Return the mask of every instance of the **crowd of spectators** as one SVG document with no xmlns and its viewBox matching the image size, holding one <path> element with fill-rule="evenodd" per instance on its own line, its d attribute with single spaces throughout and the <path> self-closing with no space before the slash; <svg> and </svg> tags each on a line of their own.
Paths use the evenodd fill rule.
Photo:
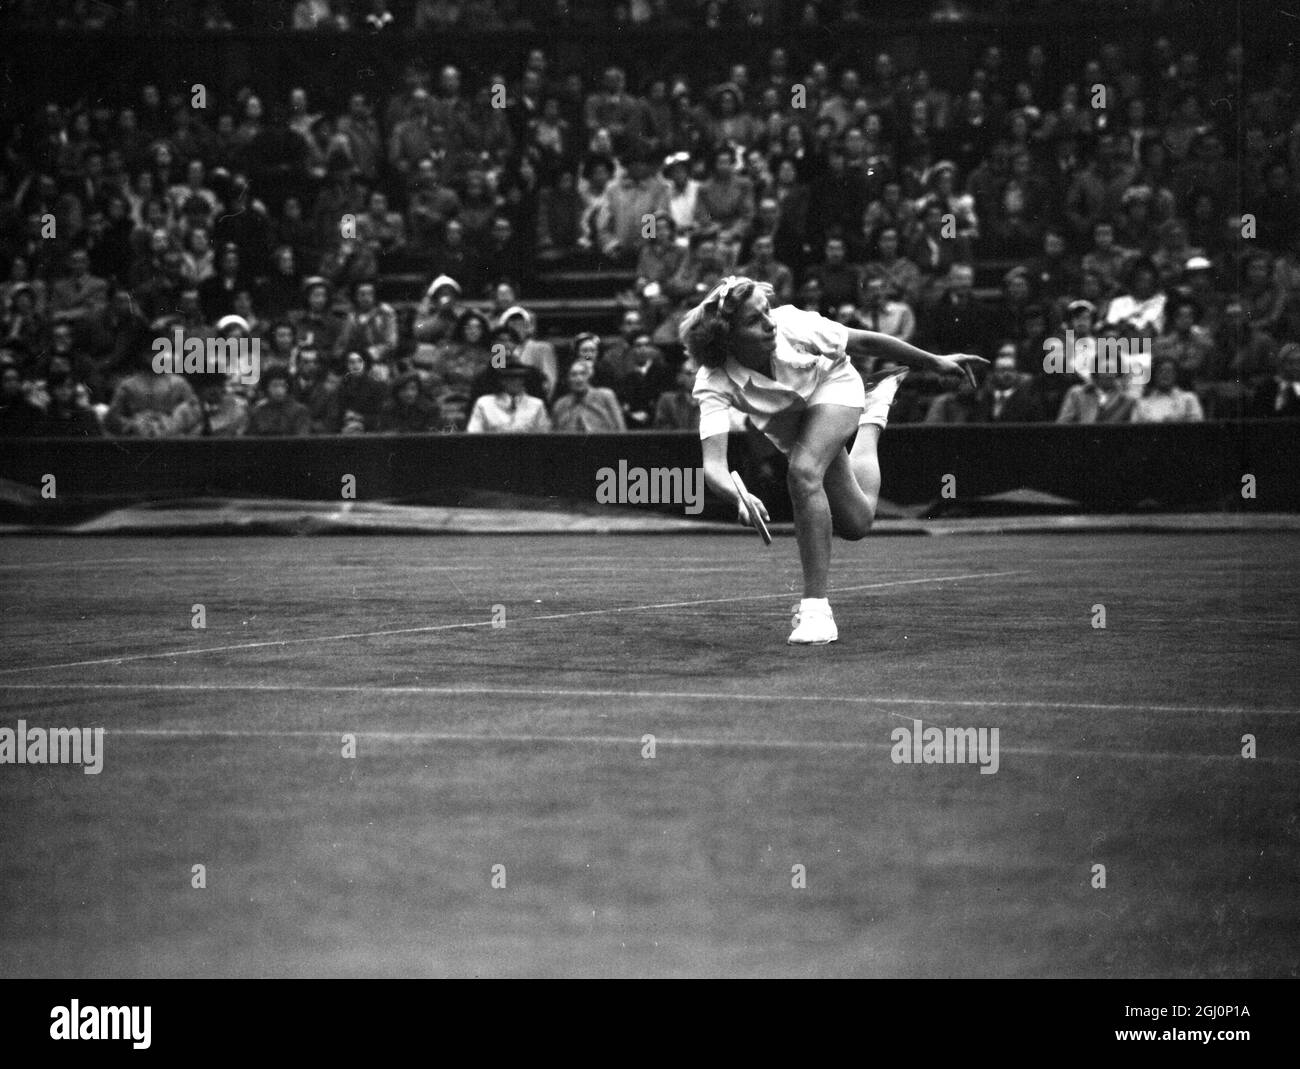
<svg viewBox="0 0 1300 1069">
<path fill-rule="evenodd" d="M 895 405 L 894 421 L 1152 421 L 1300 415 L 1300 108 L 1290 63 L 1246 65 L 1240 45 L 1204 56 L 1161 37 L 1151 49 L 1108 42 L 1061 74 L 1038 45 L 1015 57 L 990 44 L 960 82 L 940 86 L 922 66 L 902 70 L 888 53 L 865 53 L 859 66 L 796 65 L 783 47 L 704 80 L 665 70 L 634 87 L 616 65 L 595 75 L 554 69 L 545 49 L 470 84 L 453 64 L 409 65 L 394 92 L 379 99 L 342 85 L 336 106 L 295 87 L 283 100 L 263 99 L 252 85 L 204 105 L 146 84 L 121 101 L 51 102 L 0 132 L 0 435 L 246 435 L 687 429 L 697 424 L 676 327 L 684 311 L 726 273 L 770 281 L 779 299 L 942 352 L 976 352 L 994 362 L 979 386 L 910 375 Z M 544 276 L 577 264 L 620 278 L 618 330 L 557 336 L 537 298 Z M 174 375 L 153 370 L 153 340 L 175 333 L 259 343 L 261 377 L 249 386 L 223 374 Z M 306 0 L 294 7 L 338 32 L 477 11 L 522 18 L 527 5 L 441 2 L 348 4 Z M 1047 372 L 1043 354 L 1063 339 L 1085 348 L 1116 340 L 1141 353 L 1140 374 Z M 421 279 L 419 300 L 396 300 L 392 279 L 414 269 Z"/>
</svg>

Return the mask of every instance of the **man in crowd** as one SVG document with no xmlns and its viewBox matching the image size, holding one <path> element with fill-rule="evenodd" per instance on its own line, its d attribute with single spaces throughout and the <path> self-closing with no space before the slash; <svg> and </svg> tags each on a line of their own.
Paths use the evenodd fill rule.
<svg viewBox="0 0 1300 1069">
<path fill-rule="evenodd" d="M 483 395 L 475 401 L 466 430 L 470 433 L 544 433 L 550 431 L 551 423 L 543 401 L 526 393 L 526 382 L 531 369 L 521 363 L 510 361 L 497 373 L 498 387 L 493 393 Z"/>
</svg>

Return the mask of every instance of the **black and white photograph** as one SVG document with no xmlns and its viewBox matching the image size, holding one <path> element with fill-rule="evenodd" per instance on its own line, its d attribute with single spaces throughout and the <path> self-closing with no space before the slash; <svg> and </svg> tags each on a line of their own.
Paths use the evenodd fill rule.
<svg viewBox="0 0 1300 1069">
<path fill-rule="evenodd" d="M 1231 981 L 1209 1004 L 1154 985 L 1070 1024 L 1081 1041 L 1245 1046 L 1268 1031 L 1248 992 L 1300 970 L 1300 0 L 3 0 L 0 25 L 0 978 L 42 982 L 37 1039 L 164 1053 L 165 1011 L 137 984 L 167 980 L 512 978 Z"/>
</svg>

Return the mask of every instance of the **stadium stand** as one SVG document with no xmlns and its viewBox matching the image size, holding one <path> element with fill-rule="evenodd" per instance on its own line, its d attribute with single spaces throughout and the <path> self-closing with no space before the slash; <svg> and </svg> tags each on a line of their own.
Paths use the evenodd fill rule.
<svg viewBox="0 0 1300 1069">
<path fill-rule="evenodd" d="M 1300 118 L 1288 49 L 1194 34 L 1161 3 L 1091 5 L 1086 27 L 1058 2 L 890 4 L 733 2 L 535 3 L 471 0 L 15 4 L 0 12 L 9 52 L 0 177 L 0 436 L 239 436 L 256 427 L 301 434 L 462 433 L 477 398 L 497 391 L 507 362 L 528 367 L 527 390 L 551 408 L 566 391 L 578 336 L 596 334 L 590 385 L 615 391 L 630 429 L 654 429 L 654 412 L 691 414 L 677 378 L 679 315 L 720 275 L 738 271 L 775 280 L 794 302 L 856 325 L 902 334 L 935 349 L 1005 357 L 976 388 L 912 374 L 893 409 L 894 423 L 1111 422 L 1294 417 L 1300 413 L 1300 231 L 1296 216 Z M 259 347 L 259 374 L 155 373 L 156 341 L 184 337 Z M 1115 375 L 1082 362 L 1054 370 L 1044 361 L 1053 350 L 1132 357 Z M 294 410 L 267 410 L 271 370 L 284 368 Z M 398 396 L 415 377 L 420 417 Z M 39 58 L 54 49 L 66 59 L 52 71 Z M 659 406 L 649 388 L 682 401 Z"/>
</svg>

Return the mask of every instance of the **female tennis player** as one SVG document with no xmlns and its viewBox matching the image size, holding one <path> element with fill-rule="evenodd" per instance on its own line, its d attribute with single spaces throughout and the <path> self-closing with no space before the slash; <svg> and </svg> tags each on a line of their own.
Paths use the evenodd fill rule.
<svg viewBox="0 0 1300 1069">
<path fill-rule="evenodd" d="M 679 333 L 687 351 L 700 365 L 693 391 L 698 400 L 705 480 L 714 493 L 737 504 L 739 522 L 752 526 L 751 511 L 768 520 L 767 509 L 756 496 L 743 501 L 730 480 L 726 448 L 732 407 L 742 412 L 789 458 L 788 480 L 803 571 L 803 592 L 788 643 L 820 645 L 836 641 L 839 635 L 826 594 L 832 532 L 847 540 L 863 539 L 873 524 L 881 479 L 876 446 L 899 384 L 911 367 L 946 374 L 966 372 L 973 380 L 972 366 L 988 362 L 975 355 L 936 356 L 885 334 L 851 328 L 790 305 L 772 308 L 773 288 L 744 277 L 725 277 L 683 319 Z M 849 357 L 880 358 L 905 366 L 871 375 L 865 384 Z"/>
</svg>

